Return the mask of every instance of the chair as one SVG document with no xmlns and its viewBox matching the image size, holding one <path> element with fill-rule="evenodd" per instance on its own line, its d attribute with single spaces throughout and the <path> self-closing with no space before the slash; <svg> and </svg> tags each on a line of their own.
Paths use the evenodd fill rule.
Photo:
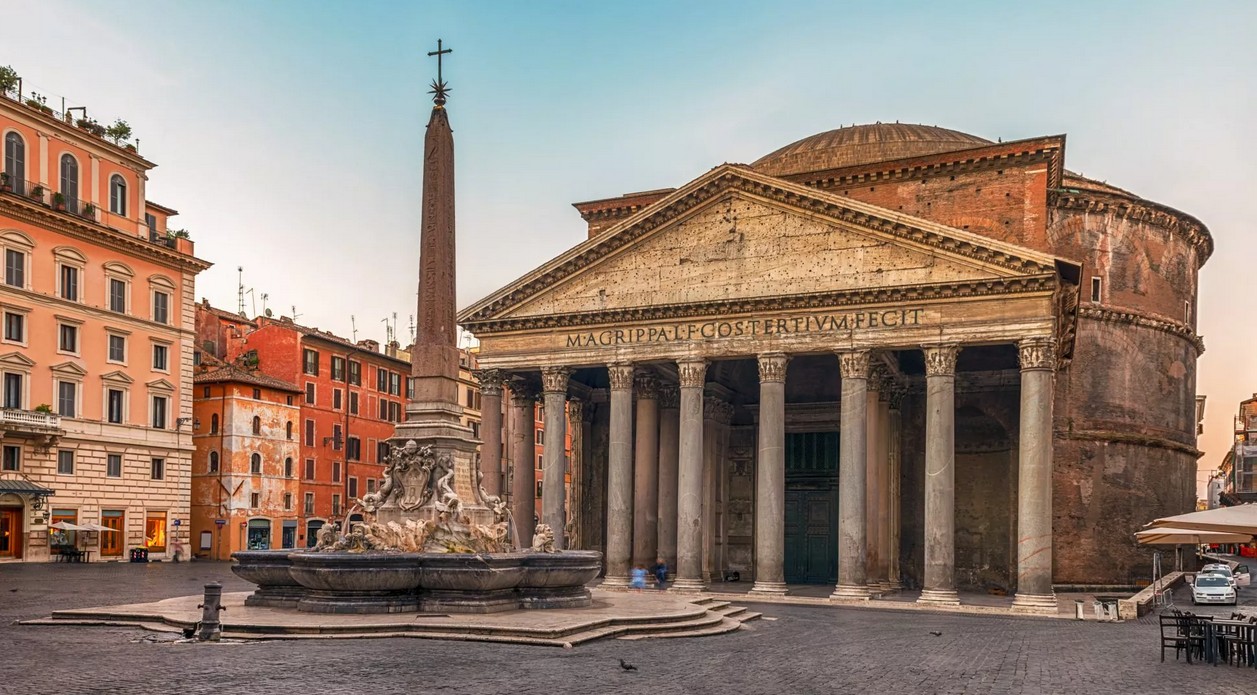
<svg viewBox="0 0 1257 695">
<path fill-rule="evenodd" d="M 1159 615 L 1161 635 L 1161 661 L 1165 662 L 1165 650 L 1170 647 L 1174 647 L 1176 662 L 1179 658 L 1180 652 L 1185 652 L 1187 663 L 1193 663 L 1193 649 L 1203 653 L 1203 634 L 1199 637 L 1193 635 L 1192 619 L 1176 610 L 1171 615 L 1164 614 Z"/>
</svg>

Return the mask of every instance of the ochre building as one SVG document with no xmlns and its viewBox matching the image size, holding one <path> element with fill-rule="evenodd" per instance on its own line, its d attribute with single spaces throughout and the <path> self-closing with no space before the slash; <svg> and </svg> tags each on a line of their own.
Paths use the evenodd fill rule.
<svg viewBox="0 0 1257 695">
<path fill-rule="evenodd" d="M 1025 610 L 1052 610 L 1059 585 L 1128 585 L 1148 576 L 1149 558 L 1130 535 L 1149 519 L 1192 510 L 1194 498 L 1196 361 L 1204 346 L 1195 331 L 1198 270 L 1213 250 L 1209 232 L 1192 216 L 1065 170 L 1064 135 L 997 143 L 951 130 L 921 125 L 879 124 L 841 128 L 797 141 L 748 165 L 720 165 L 683 186 L 576 204 L 589 226 L 589 239 L 461 312 L 459 322 L 479 337 L 482 382 L 545 397 L 546 481 L 564 480 L 563 436 L 573 432 L 570 460 L 582 504 L 568 511 L 558 485 L 543 490 L 541 520 L 606 553 L 607 584 L 625 583 L 630 567 L 664 557 L 676 571 L 676 589 L 699 590 L 735 571 L 758 592 L 778 594 L 799 583 L 833 584 L 835 597 L 860 598 L 901 588 L 920 588 L 923 603 L 956 603 L 960 590 L 1007 592 Z M 483 391 L 486 432 L 500 406 L 503 388 Z M 492 447 L 484 449 L 484 468 L 501 465 Z M 531 398 L 517 398 L 511 408 L 531 410 Z M 531 416 L 512 415 L 525 428 Z"/>
</svg>

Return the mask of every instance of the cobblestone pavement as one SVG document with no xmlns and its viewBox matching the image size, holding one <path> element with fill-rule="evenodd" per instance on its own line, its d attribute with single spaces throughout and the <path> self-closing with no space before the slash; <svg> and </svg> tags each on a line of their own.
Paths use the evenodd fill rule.
<svg viewBox="0 0 1257 695">
<path fill-rule="evenodd" d="M 1171 654 L 1160 664 L 1156 619 L 1119 624 L 770 605 L 755 606 L 769 618 L 731 635 L 694 639 L 599 642 L 571 649 L 408 639 L 319 640 L 216 644 L 183 644 L 153 640 L 138 629 L 16 626 L 14 620 L 46 616 L 54 609 L 149 601 L 198 592 L 205 581 L 220 580 L 228 592 L 247 589 L 221 562 L 176 564 L 0 565 L 0 692 L 7 693 L 381 693 L 739 693 L 1088 693 L 1251 693 L 1257 691 L 1257 670 L 1176 662 Z M 638 667 L 634 673 L 620 670 L 620 658 Z"/>
</svg>

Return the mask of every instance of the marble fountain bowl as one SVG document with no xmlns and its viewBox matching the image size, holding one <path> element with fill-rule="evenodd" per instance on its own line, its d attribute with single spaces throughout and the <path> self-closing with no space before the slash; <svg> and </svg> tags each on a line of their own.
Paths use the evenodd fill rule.
<svg viewBox="0 0 1257 695">
<path fill-rule="evenodd" d="M 235 562 L 231 568 L 234 574 L 243 579 L 257 585 L 257 589 L 245 600 L 245 605 L 286 608 L 297 608 L 298 602 L 305 596 L 306 590 L 290 573 L 292 549 L 264 550 L 242 551 L 231 554 Z"/>
<path fill-rule="evenodd" d="M 603 553 L 596 551 L 578 551 L 570 550 L 557 553 L 525 553 L 523 564 L 523 576 L 519 585 L 521 608 L 565 608 L 590 606 L 591 596 L 585 585 L 596 577 L 601 569 Z"/>
<path fill-rule="evenodd" d="M 322 613 L 382 613 L 413 612 L 419 609 L 416 592 L 420 574 L 420 554 L 371 551 L 361 552 L 301 552 L 288 554 L 292 563 L 289 569 L 291 577 L 307 590 L 297 605 L 299 611 Z"/>
<path fill-rule="evenodd" d="M 483 613 L 517 609 L 520 603 L 518 589 L 524 574 L 525 553 L 468 554 L 461 553 L 421 553 L 420 592 L 421 610 L 430 612 Z"/>
</svg>

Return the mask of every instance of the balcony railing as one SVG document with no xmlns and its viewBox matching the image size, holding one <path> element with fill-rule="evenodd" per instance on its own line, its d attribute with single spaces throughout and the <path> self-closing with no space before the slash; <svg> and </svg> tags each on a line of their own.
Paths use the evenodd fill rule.
<svg viewBox="0 0 1257 695">
<path fill-rule="evenodd" d="M 1 409 L 0 414 L 0 422 L 7 427 L 15 426 L 43 430 L 55 430 L 60 428 L 60 416 L 50 413 L 17 409 Z"/>
</svg>

